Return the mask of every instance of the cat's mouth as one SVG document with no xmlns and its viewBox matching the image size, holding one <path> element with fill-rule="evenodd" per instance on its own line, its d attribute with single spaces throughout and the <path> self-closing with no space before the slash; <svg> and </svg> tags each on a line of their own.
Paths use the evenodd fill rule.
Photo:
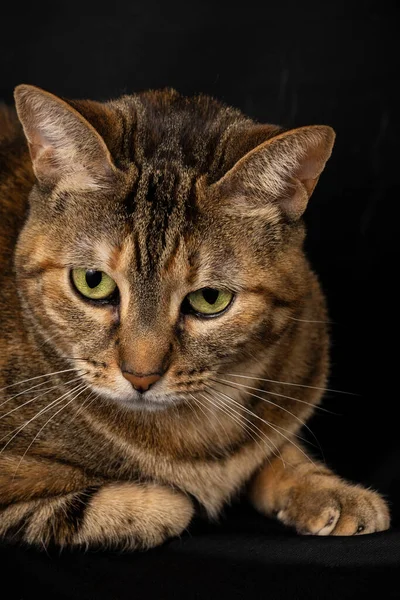
<svg viewBox="0 0 400 600">
<path fill-rule="evenodd" d="M 153 391 L 140 392 L 133 390 L 128 393 L 120 393 L 104 388 L 93 386 L 94 391 L 103 399 L 109 402 L 112 401 L 124 408 L 130 410 L 137 410 L 153 412 L 158 411 L 162 411 L 182 403 L 184 399 L 182 394 L 170 393 L 157 393 Z"/>
<path fill-rule="evenodd" d="M 150 412 L 163 411 L 184 404 L 191 404 L 192 400 L 196 401 L 193 394 L 206 391 L 203 371 L 201 379 L 182 379 L 177 382 L 168 382 L 164 378 L 158 377 L 151 381 L 145 381 L 143 376 L 140 381 L 131 381 L 132 377 L 127 379 L 119 370 L 109 373 L 105 373 L 97 370 L 93 371 L 88 369 L 82 378 L 88 384 L 88 388 L 97 398 L 122 409 L 129 410 Z M 106 366 L 106 363 L 97 362 L 95 367 Z M 147 384 L 149 389 L 143 389 Z"/>
</svg>

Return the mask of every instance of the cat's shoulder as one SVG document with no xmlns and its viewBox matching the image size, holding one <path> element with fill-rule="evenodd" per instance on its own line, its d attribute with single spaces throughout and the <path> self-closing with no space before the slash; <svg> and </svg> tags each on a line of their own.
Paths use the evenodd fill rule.
<svg viewBox="0 0 400 600">
<path fill-rule="evenodd" d="M 22 224 L 26 211 L 28 195 L 34 183 L 34 179 L 29 152 L 22 128 L 17 116 L 15 109 L 0 102 L 0 252 L 6 246 L 13 244 Z"/>
<path fill-rule="evenodd" d="M 1 102 L 0 103 L 0 149 L 15 139 L 21 137 L 22 129 L 17 116 L 15 109 Z"/>
<path fill-rule="evenodd" d="M 27 145 L 20 122 L 15 109 L 0 102 L 0 189 L 18 187 L 25 189 L 32 186 L 34 181 L 31 163 Z"/>
</svg>

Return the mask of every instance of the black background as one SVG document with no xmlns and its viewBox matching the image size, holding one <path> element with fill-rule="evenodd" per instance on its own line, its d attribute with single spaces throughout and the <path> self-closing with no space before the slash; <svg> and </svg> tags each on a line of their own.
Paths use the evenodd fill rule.
<svg viewBox="0 0 400 600">
<path fill-rule="evenodd" d="M 301 539 L 279 526 L 262 519 L 246 507 L 232 507 L 219 527 L 194 524 L 191 534 L 147 554 L 119 557 L 107 554 L 79 556 L 70 554 L 59 558 L 3 547 L 1 557 L 11 578 L 17 568 L 24 572 L 16 598 L 31 598 L 46 585 L 50 598 L 97 598 L 164 597 L 273 597 L 317 597 L 322 595 L 343 598 L 373 591 L 400 561 L 400 455 L 398 413 L 397 260 L 397 205 L 399 201 L 397 82 L 399 68 L 396 2 L 347 1 L 309 3 L 290 1 L 226 3 L 222 2 L 156 2 L 152 0 L 135 1 L 115 4 L 109 14 L 80 14 L 71 5 L 46 13 L 34 12 L 3 16 L 0 44 L 0 99 L 11 102 L 14 85 L 30 82 L 62 96 L 103 100 L 149 88 L 174 87 L 183 93 L 205 92 L 239 108 L 257 120 L 292 127 L 318 123 L 332 125 L 338 134 L 335 149 L 306 212 L 309 233 L 306 249 L 327 293 L 332 323 L 332 364 L 331 387 L 358 395 L 327 394 L 324 406 L 336 414 L 319 413 L 309 424 L 322 447 L 327 462 L 341 475 L 371 486 L 386 494 L 392 506 L 393 530 L 389 533 L 348 540 Z"/>
</svg>

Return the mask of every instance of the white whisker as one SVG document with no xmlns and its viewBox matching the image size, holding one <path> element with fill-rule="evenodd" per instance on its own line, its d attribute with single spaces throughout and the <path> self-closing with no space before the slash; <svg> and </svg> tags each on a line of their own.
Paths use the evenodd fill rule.
<svg viewBox="0 0 400 600">
<path fill-rule="evenodd" d="M 327 320 L 311 320 L 295 318 L 290 316 L 287 317 L 290 319 L 298 322 L 311 323 L 330 324 L 335 324 L 335 322 Z"/>
<path fill-rule="evenodd" d="M 213 381 L 217 381 L 223 383 L 232 387 L 237 387 L 253 390 L 283 398 L 301 403 L 311 407 L 314 409 L 318 409 L 324 412 L 331 414 L 336 414 L 331 411 L 304 400 L 275 392 L 254 387 L 227 380 L 222 380 L 212 379 Z M 275 404 L 284 410 L 286 410 L 282 406 Z M 273 404 L 272 401 L 267 401 Z M 260 398 L 266 401 L 266 399 Z"/>
<path fill-rule="evenodd" d="M 69 368 L 71 369 L 67 369 L 46 374 L 37 376 L 24 380 L 8 385 L 2 388 L 0 388 L 0 392 L 4 390 L 14 386 L 23 384 L 33 380 L 35 380 L 46 377 L 54 376 L 59 374 L 68 372 L 73 371 L 78 371 L 81 369 L 77 368 Z"/>
<path fill-rule="evenodd" d="M 198 407 L 208 420 L 213 428 L 216 434 L 217 438 L 219 438 L 219 432 L 216 427 L 210 416 L 210 415 L 205 414 L 207 413 L 202 409 L 202 405 L 205 409 L 206 408 L 204 404 L 197 398 L 191 393 L 189 394 L 196 403 Z M 216 417 L 217 420 L 226 433 L 226 431 L 218 417 Z"/>
<path fill-rule="evenodd" d="M 220 419 L 219 420 L 217 416 L 214 412 L 214 416 L 217 420 L 221 427 L 224 431 L 228 440 L 230 437 L 223 423 Z M 205 395 L 200 392 L 198 392 L 201 396 L 201 397 L 207 401 L 208 400 Z M 217 430 L 217 437 L 219 437 L 219 433 Z M 199 398 L 196 399 L 200 402 Z"/>
<path fill-rule="evenodd" d="M 350 392 L 322 387 L 313 386 L 288 382 L 262 378 L 257 375 L 252 376 L 246 375 L 241 375 L 234 373 L 224 373 L 225 376 L 230 376 L 242 378 L 246 379 L 250 379 L 272 383 L 286 385 L 297 387 L 310 389 L 317 390 L 325 392 L 329 392 L 343 394 L 348 395 L 357 396 L 358 394 Z"/>
<path fill-rule="evenodd" d="M 46 407 L 41 410 L 33 417 L 27 421 L 24 425 L 9 433 L 2 437 L 0 441 L 1 442 L 9 436 L 12 436 L 5 445 L 0 452 L 1 455 L 7 447 L 16 436 L 27 426 L 34 420 L 39 416 L 48 410 L 53 406 L 58 403 L 66 396 L 72 393 L 82 386 L 84 386 L 87 384 L 80 384 L 74 388 L 75 389 L 70 390 L 52 402 Z"/>
<path fill-rule="evenodd" d="M 46 391 L 40 390 L 44 392 L 40 394 L 29 400 L 21 405 L 20 405 L 9 411 L 3 415 L 0 416 L 0 420 L 1 420 L 16 411 L 20 409 L 45 395 L 50 391 L 63 386 L 64 385 L 68 385 L 80 379 L 81 379 L 81 377 L 77 377 L 65 383 L 59 384 L 46 389 Z M 17 397 L 19 394 L 13 397 L 13 398 Z M 11 397 L 10 400 L 12 399 Z"/>
<path fill-rule="evenodd" d="M 58 414 L 63 410 L 72 402 L 89 388 L 87 385 L 82 389 L 65 404 L 51 416 L 39 430 L 21 457 L 19 462 L 14 473 L 13 477 L 14 479 L 20 466 L 24 458 L 33 444 L 50 421 Z"/>
<path fill-rule="evenodd" d="M 185 402 L 186 406 L 188 406 L 193 414 L 194 415 L 196 416 L 197 421 L 201 424 L 202 424 L 202 420 L 201 417 L 195 409 L 195 408 L 190 401 L 189 402 Z M 194 400 L 196 401 L 196 398 L 193 397 L 193 395 L 191 395 Z M 187 400 L 187 399 L 188 398 L 184 399 Z M 175 408 L 177 408 L 176 406 Z"/>
<path fill-rule="evenodd" d="M 298 421 L 302 424 L 301 425 L 307 428 L 316 440 L 319 446 L 320 445 L 315 435 L 305 423 L 295 415 L 283 407 L 269 400 L 257 395 L 247 391 L 248 390 L 243 390 L 247 395 L 253 396 L 278 408 L 285 411 Z M 269 423 L 269 426 L 288 441 L 294 445 L 315 467 L 317 467 L 310 457 L 298 446 L 294 442 L 288 438 L 282 433 L 276 430 L 274 426 Z M 236 385 L 243 387 L 249 387 L 247 386 L 243 386 L 240 384 L 235 384 L 232 382 L 225 383 L 224 380 L 212 380 L 221 383 L 227 386 L 227 383 L 232 387 Z"/>
<path fill-rule="evenodd" d="M 272 426 L 270 422 L 257 415 L 252 411 L 243 405 L 238 402 L 228 395 L 224 393 L 214 389 L 209 386 L 206 386 L 213 390 L 213 392 L 221 396 L 245 411 L 247 413 L 261 421 L 268 426 Z M 274 447 L 280 456 L 280 451 L 278 446 L 267 436 L 267 438 Z M 268 435 L 267 434 L 257 427 L 264 435 Z M 254 424 L 251 425 L 255 426 Z"/>
<path fill-rule="evenodd" d="M 231 419 L 240 426 L 241 430 L 244 426 L 248 432 L 250 436 L 253 440 L 259 447 L 263 452 L 263 448 L 260 445 L 258 441 L 253 435 L 257 435 L 262 442 L 266 444 L 268 449 L 271 450 L 267 443 L 257 432 L 253 430 L 237 416 L 234 413 L 234 411 L 229 410 L 227 406 L 223 405 L 216 404 L 206 396 L 202 395 L 203 398 L 209 402 L 209 403 Z M 242 414 L 239 416 L 243 418 Z M 216 397 L 214 400 L 218 400 Z"/>
<path fill-rule="evenodd" d="M 50 382 L 46 380 L 46 381 L 37 384 L 29 388 L 27 389 L 29 390 L 24 390 L 8 398 L 0 404 L 0 407 L 12 400 L 22 395 L 24 395 L 37 388 L 46 385 Z"/>
<path fill-rule="evenodd" d="M 296 398 L 273 392 L 262 390 L 234 382 L 227 381 L 222 379 L 220 380 L 212 380 L 217 381 L 234 388 L 239 388 L 248 388 L 243 390 L 247 395 L 253 396 L 262 400 L 286 412 L 294 418 L 303 426 L 308 430 L 313 437 L 317 443 L 319 449 L 323 456 L 323 451 L 321 446 L 316 436 L 309 426 L 297 416 L 293 413 L 284 407 L 267 399 L 247 391 L 247 389 L 252 389 L 256 391 L 260 391 L 264 393 L 274 395 L 285 398 L 290 400 L 294 400 L 299 402 L 310 406 L 316 408 L 313 404 L 307 402 Z M 321 408 L 321 410 L 327 410 L 322 408 Z"/>
<path fill-rule="evenodd" d="M 241 404 L 225 393 L 214 389 L 210 386 L 206 386 L 216 393 L 223 396 L 228 399 L 232 402 L 243 408 L 245 411 L 266 424 L 267 426 L 271 425 L 270 421 L 264 419 L 252 411 L 248 408 Z M 310 444 L 310 442 L 306 439 L 299 435 L 294 433 L 290 430 L 279 425 L 274 422 L 274 426 L 285 431 L 291 435 L 293 435 L 297 438 L 302 441 Z M 313 444 L 311 444 L 315 447 L 317 447 Z M 321 451 L 323 449 L 319 448 Z"/>
<path fill-rule="evenodd" d="M 75 420 L 80 413 L 83 409 L 89 407 L 99 394 L 93 391 L 89 394 L 89 395 L 84 401 L 78 409 L 78 410 L 72 419 Z"/>
</svg>

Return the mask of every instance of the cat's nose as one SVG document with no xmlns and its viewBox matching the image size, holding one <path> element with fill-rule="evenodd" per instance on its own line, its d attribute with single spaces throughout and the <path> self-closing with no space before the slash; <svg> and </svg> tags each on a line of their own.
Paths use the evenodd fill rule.
<svg viewBox="0 0 400 600">
<path fill-rule="evenodd" d="M 161 378 L 161 374 L 157 373 L 148 374 L 142 375 L 137 375 L 132 373 L 128 371 L 122 371 L 122 375 L 128 380 L 137 391 L 142 392 L 146 391 L 155 383 Z"/>
</svg>

